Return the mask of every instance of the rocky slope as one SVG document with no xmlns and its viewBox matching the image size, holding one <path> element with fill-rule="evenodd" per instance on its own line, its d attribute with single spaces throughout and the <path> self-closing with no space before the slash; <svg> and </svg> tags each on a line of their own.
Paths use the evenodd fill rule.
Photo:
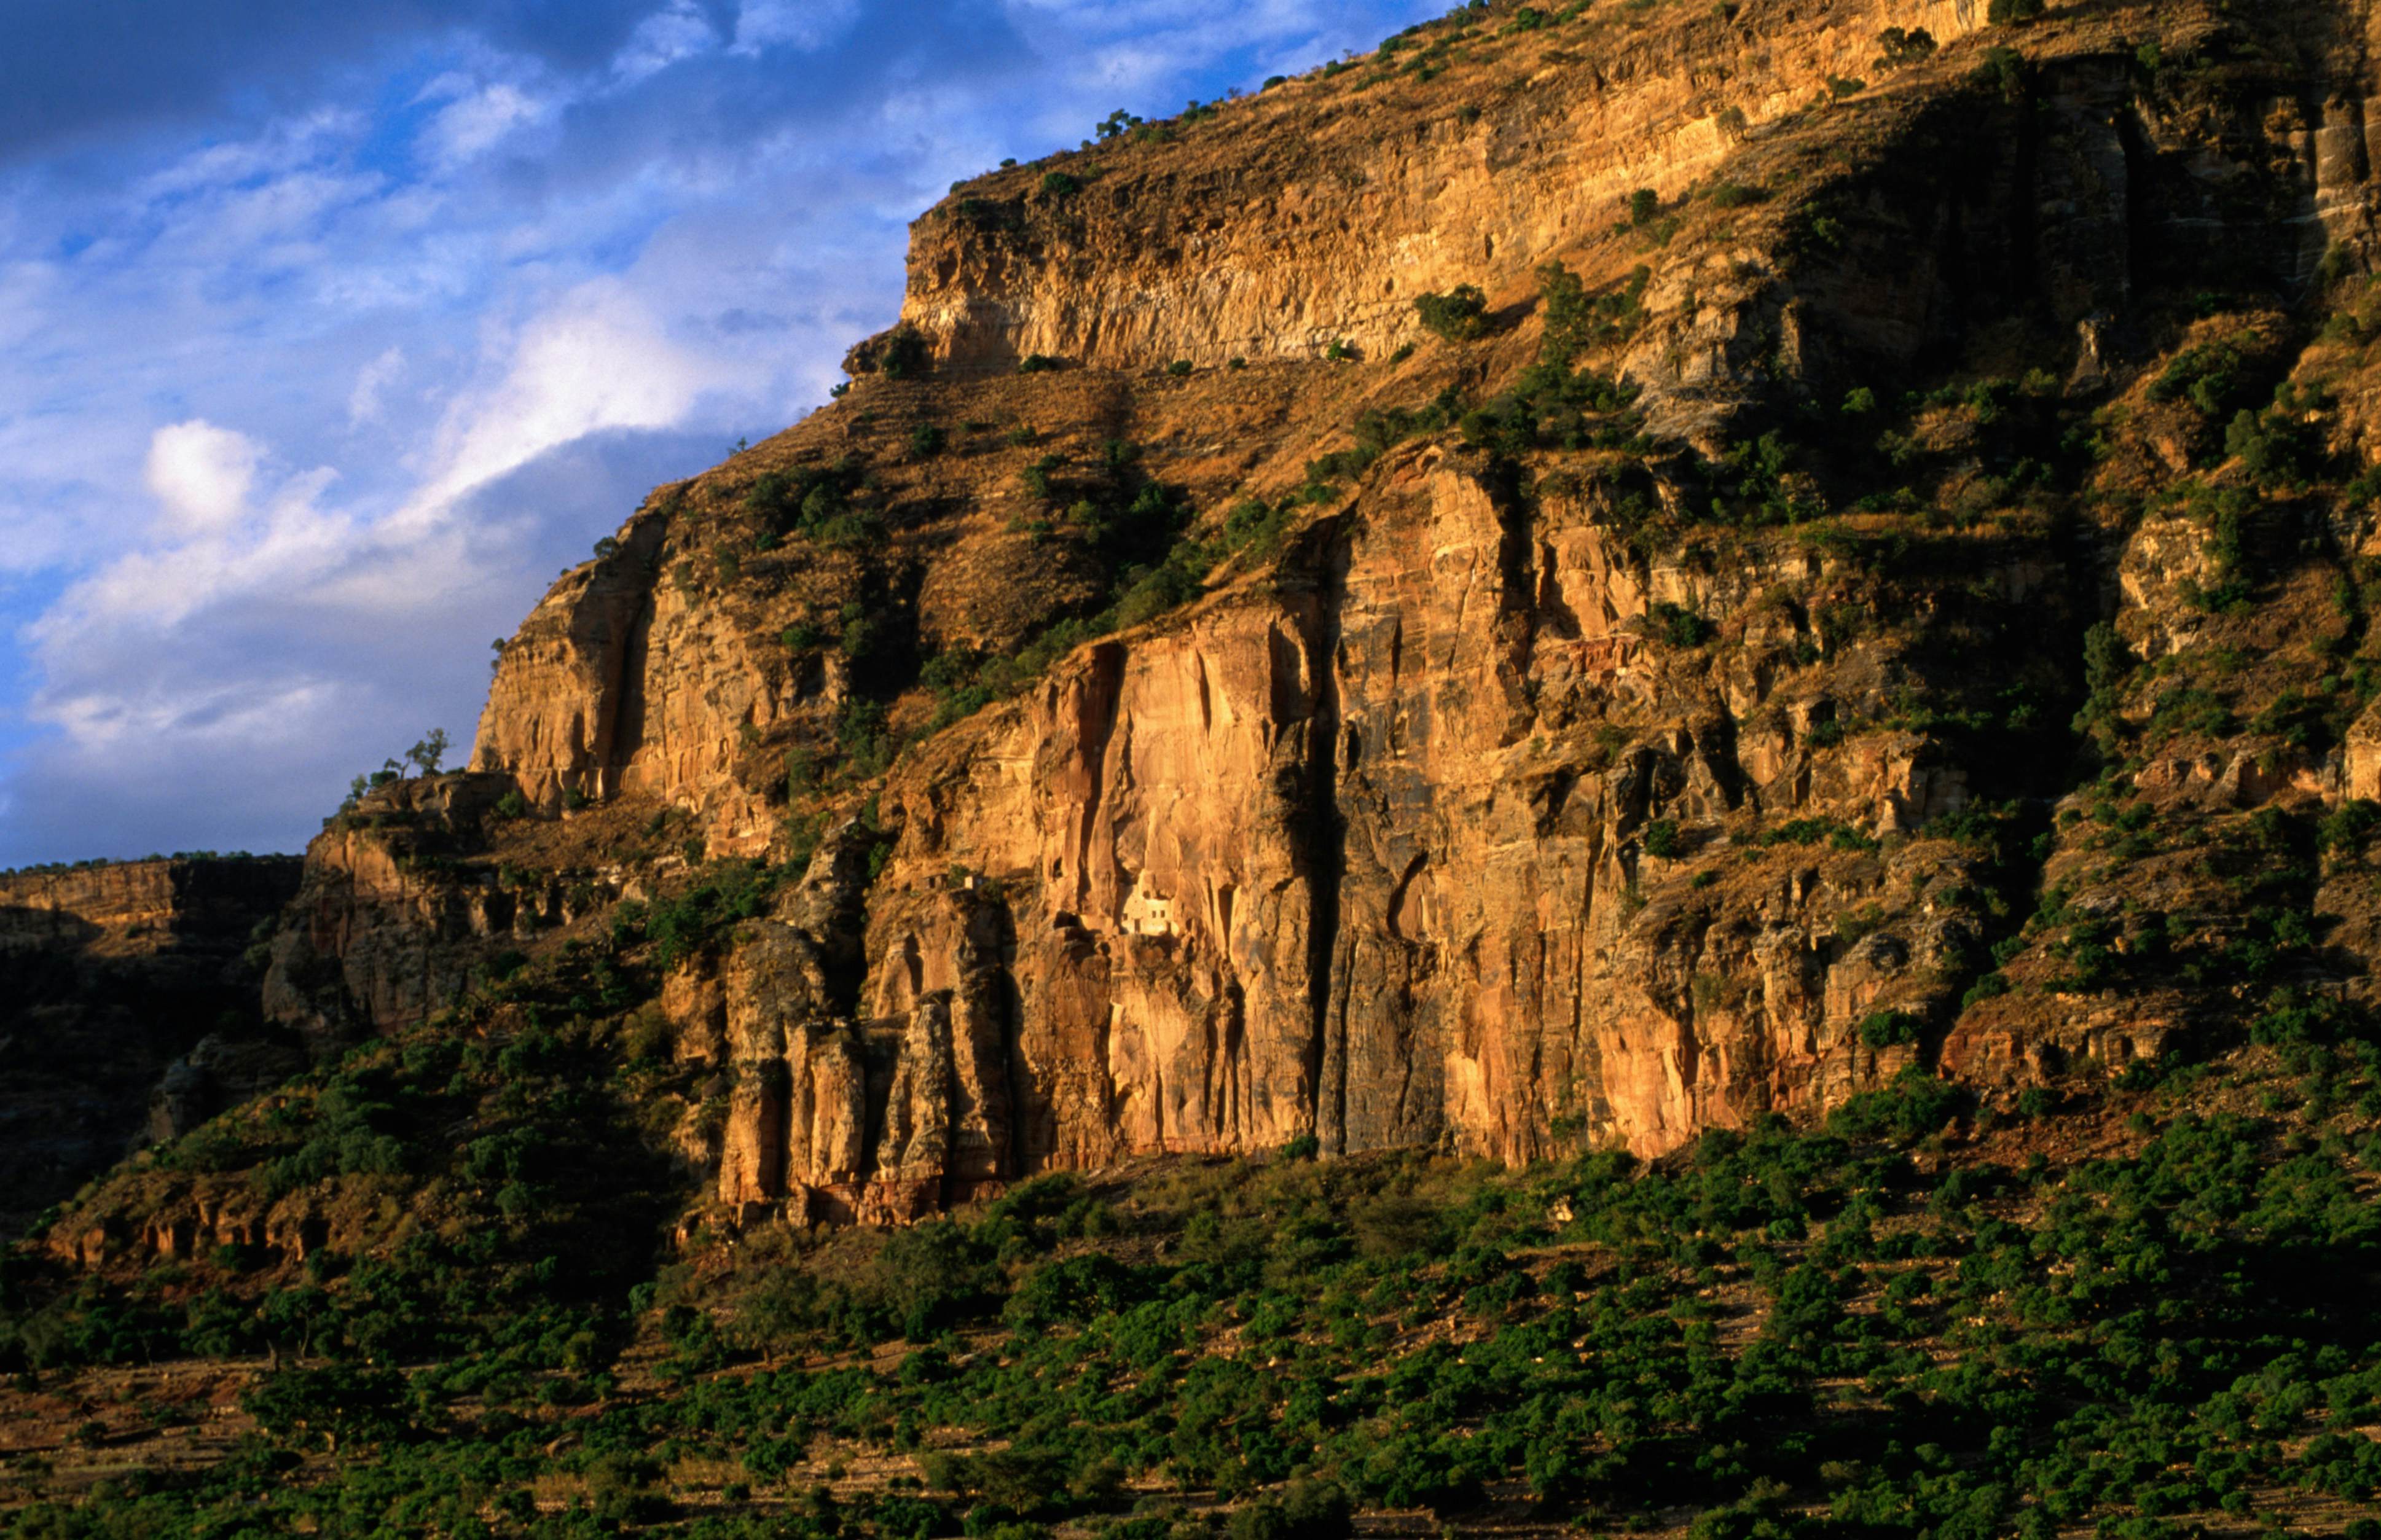
<svg viewBox="0 0 2381 1540">
<path fill-rule="evenodd" d="M 598 965 L 570 1011 L 670 1042 L 648 1110 L 729 1219 L 908 1219 L 1035 1172 L 1168 1152 L 1437 1146 L 1518 1162 L 1608 1144 L 1653 1156 L 1773 1110 L 1807 1117 L 1914 1066 L 1941 1066 L 1997 1094 L 2232 1030 L 2273 994 L 2358 993 L 2375 926 L 2356 802 L 2381 788 L 2368 650 L 2373 201 L 2368 7 L 2076 5 L 1996 27 L 1979 6 L 1469 8 L 1347 65 L 960 187 L 917 225 L 902 325 L 854 349 L 850 394 L 769 442 L 654 496 L 550 592 L 502 652 L 469 772 L 380 787 L 331 820 L 273 956 L 267 1007 L 320 1046 L 428 1025 L 502 1037 L 516 970 Z"/>
<path fill-rule="evenodd" d="M 295 857 L 161 859 L 0 876 L 0 1237 L 14 1236 L 26 1220 L 151 1138 L 171 1138 L 303 1065 L 302 1056 L 263 1037 L 257 1006 L 258 967 L 247 956 L 261 925 L 268 930 L 299 886 L 301 867 Z"/>
</svg>

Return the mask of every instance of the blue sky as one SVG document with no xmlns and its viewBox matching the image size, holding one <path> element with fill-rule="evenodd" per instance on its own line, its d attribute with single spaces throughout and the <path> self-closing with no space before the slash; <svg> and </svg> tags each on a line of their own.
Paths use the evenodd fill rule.
<svg viewBox="0 0 2381 1540">
<path fill-rule="evenodd" d="M 357 6 L 302 0 L 13 0 L 0 85 L 0 866 L 173 849 L 299 849 L 353 775 L 439 725 L 467 743 L 484 695 L 490 640 L 511 630 L 557 571 L 617 525 L 648 489 L 784 426 L 824 401 L 845 347 L 897 313 L 906 223 L 964 175 L 1078 142 L 1113 107 L 1153 116 L 1369 45 L 1450 0 L 377 0 Z"/>
</svg>

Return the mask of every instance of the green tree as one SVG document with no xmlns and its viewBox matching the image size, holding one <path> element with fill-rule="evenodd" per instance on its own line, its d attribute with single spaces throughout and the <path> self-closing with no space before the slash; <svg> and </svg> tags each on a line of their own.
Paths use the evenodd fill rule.
<svg viewBox="0 0 2381 1540">
<path fill-rule="evenodd" d="M 328 1449 L 336 1452 L 343 1442 L 373 1441 L 398 1434 L 408 1425 L 404 1410 L 409 1401 L 405 1376 L 397 1371 L 350 1364 L 334 1364 L 323 1367 L 285 1369 L 259 1379 L 240 1396 L 241 1407 L 270 1435 L 285 1441 L 319 1437 Z"/>
<path fill-rule="evenodd" d="M 443 729 L 433 728 L 404 753 L 406 762 L 415 767 L 425 776 L 438 773 L 450 742 L 448 735 Z"/>
</svg>

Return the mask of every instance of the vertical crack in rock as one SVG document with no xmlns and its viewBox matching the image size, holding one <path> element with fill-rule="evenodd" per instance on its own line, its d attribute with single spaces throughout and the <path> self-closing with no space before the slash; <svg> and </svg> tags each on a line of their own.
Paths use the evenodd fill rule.
<svg viewBox="0 0 2381 1540">
<path fill-rule="evenodd" d="M 1001 1036 L 1000 1059 L 1005 1121 L 997 1152 L 1002 1166 L 995 1175 L 1014 1179 L 1030 1173 L 1025 1118 L 1020 1114 L 1020 1093 L 1029 1074 L 1023 1046 L 1023 994 L 1017 974 L 1018 942 L 1015 912 L 1005 897 L 996 901 L 997 948 L 989 983 L 997 992 Z"/>
<path fill-rule="evenodd" d="M 1079 815 L 1074 845 L 1074 908 L 1083 912 L 1094 897 L 1090 889 L 1094 843 L 1099 831 L 1103 799 L 1109 773 L 1109 753 L 1117 726 L 1126 654 L 1121 646 L 1106 643 L 1095 649 L 1082 695 L 1077 729 L 1085 772 L 1085 799 Z"/>
<path fill-rule="evenodd" d="M 628 767 L 644 745 L 648 718 L 646 682 L 650 674 L 649 657 L 656 609 L 651 581 L 643 587 L 642 600 L 629 622 L 627 641 L 618 653 L 616 677 L 604 685 L 604 697 L 614 702 L 608 732 L 592 770 L 597 784 L 588 790 L 608 795 L 617 791 Z M 615 557 L 616 562 L 650 561 L 625 551 Z"/>
<path fill-rule="evenodd" d="M 1305 1065 L 1317 1138 L 1335 1152 L 1345 1148 L 1347 1051 L 1344 1006 L 1337 1013 L 1340 1030 L 1333 1033 L 1334 979 L 1339 973 L 1340 891 L 1346 870 L 1346 824 L 1339 806 L 1340 742 L 1339 649 L 1349 544 L 1334 523 L 1317 544 L 1318 584 L 1307 647 L 1313 711 L 1306 725 L 1306 862 L 1309 884 L 1308 964 L 1313 1037 Z M 1325 1064 L 1333 1066 L 1334 1097 L 1328 1134 L 1325 1115 Z"/>
</svg>

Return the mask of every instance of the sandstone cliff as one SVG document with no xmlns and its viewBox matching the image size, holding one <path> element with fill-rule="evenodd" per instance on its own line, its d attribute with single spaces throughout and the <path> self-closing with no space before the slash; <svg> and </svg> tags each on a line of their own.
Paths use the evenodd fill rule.
<svg viewBox="0 0 2381 1540">
<path fill-rule="evenodd" d="M 1518 1161 L 1609 1142 L 1652 1155 L 1770 1111 L 1807 1114 L 1920 1063 L 2011 1086 L 2086 1059 L 2118 1068 L 2289 988 L 2362 988 L 2368 905 L 2321 818 L 2381 786 L 2362 604 L 2375 536 L 2363 466 L 2374 208 L 2364 6 L 2071 6 L 2027 27 L 1985 27 L 1981 5 L 1835 3 L 1698 11 L 1464 12 L 1349 66 L 959 188 L 916 226 L 902 328 L 856 348 L 849 398 L 648 503 L 550 592 L 503 652 L 469 773 L 376 793 L 317 841 L 266 999 L 320 1041 L 457 1016 L 519 957 L 592 946 L 646 978 L 682 1070 L 677 1146 L 732 1213 L 904 1219 L 1044 1168 L 1101 1166 L 1138 1153 L 1435 1144 Z M 695 926 L 740 862 L 775 872 L 763 910 Z M 1418 329 L 1414 299 L 1475 284 L 1482 313 L 1443 338 Z M 2271 917 L 2284 887 L 2335 939 Z"/>
<path fill-rule="evenodd" d="M 1421 33 L 1344 73 L 1291 81 L 1185 134 L 1195 152 L 1140 154 L 1128 144 L 1060 157 L 966 184 L 920 223 L 902 315 L 953 365 L 1005 368 L 1033 353 L 1126 370 L 1179 358 L 1217 365 L 1233 357 L 1316 359 L 1336 340 L 1384 356 L 1411 334 L 1414 297 L 1469 283 L 1508 293 L 1551 253 L 1593 240 L 1635 188 L 1674 200 L 1737 158 L 1744 144 L 1806 111 L 1829 79 L 1868 76 L 1885 27 L 1919 28 L 1947 44 L 1982 27 L 1986 7 L 1973 0 L 1831 5 L 1819 26 L 1795 6 L 1728 6 L 1676 25 L 1607 27 L 1587 36 Z M 1457 46 L 1474 91 L 1450 92 L 1434 79 Z M 1084 181 L 1079 192 L 1047 183 L 1053 175 Z"/>
</svg>

